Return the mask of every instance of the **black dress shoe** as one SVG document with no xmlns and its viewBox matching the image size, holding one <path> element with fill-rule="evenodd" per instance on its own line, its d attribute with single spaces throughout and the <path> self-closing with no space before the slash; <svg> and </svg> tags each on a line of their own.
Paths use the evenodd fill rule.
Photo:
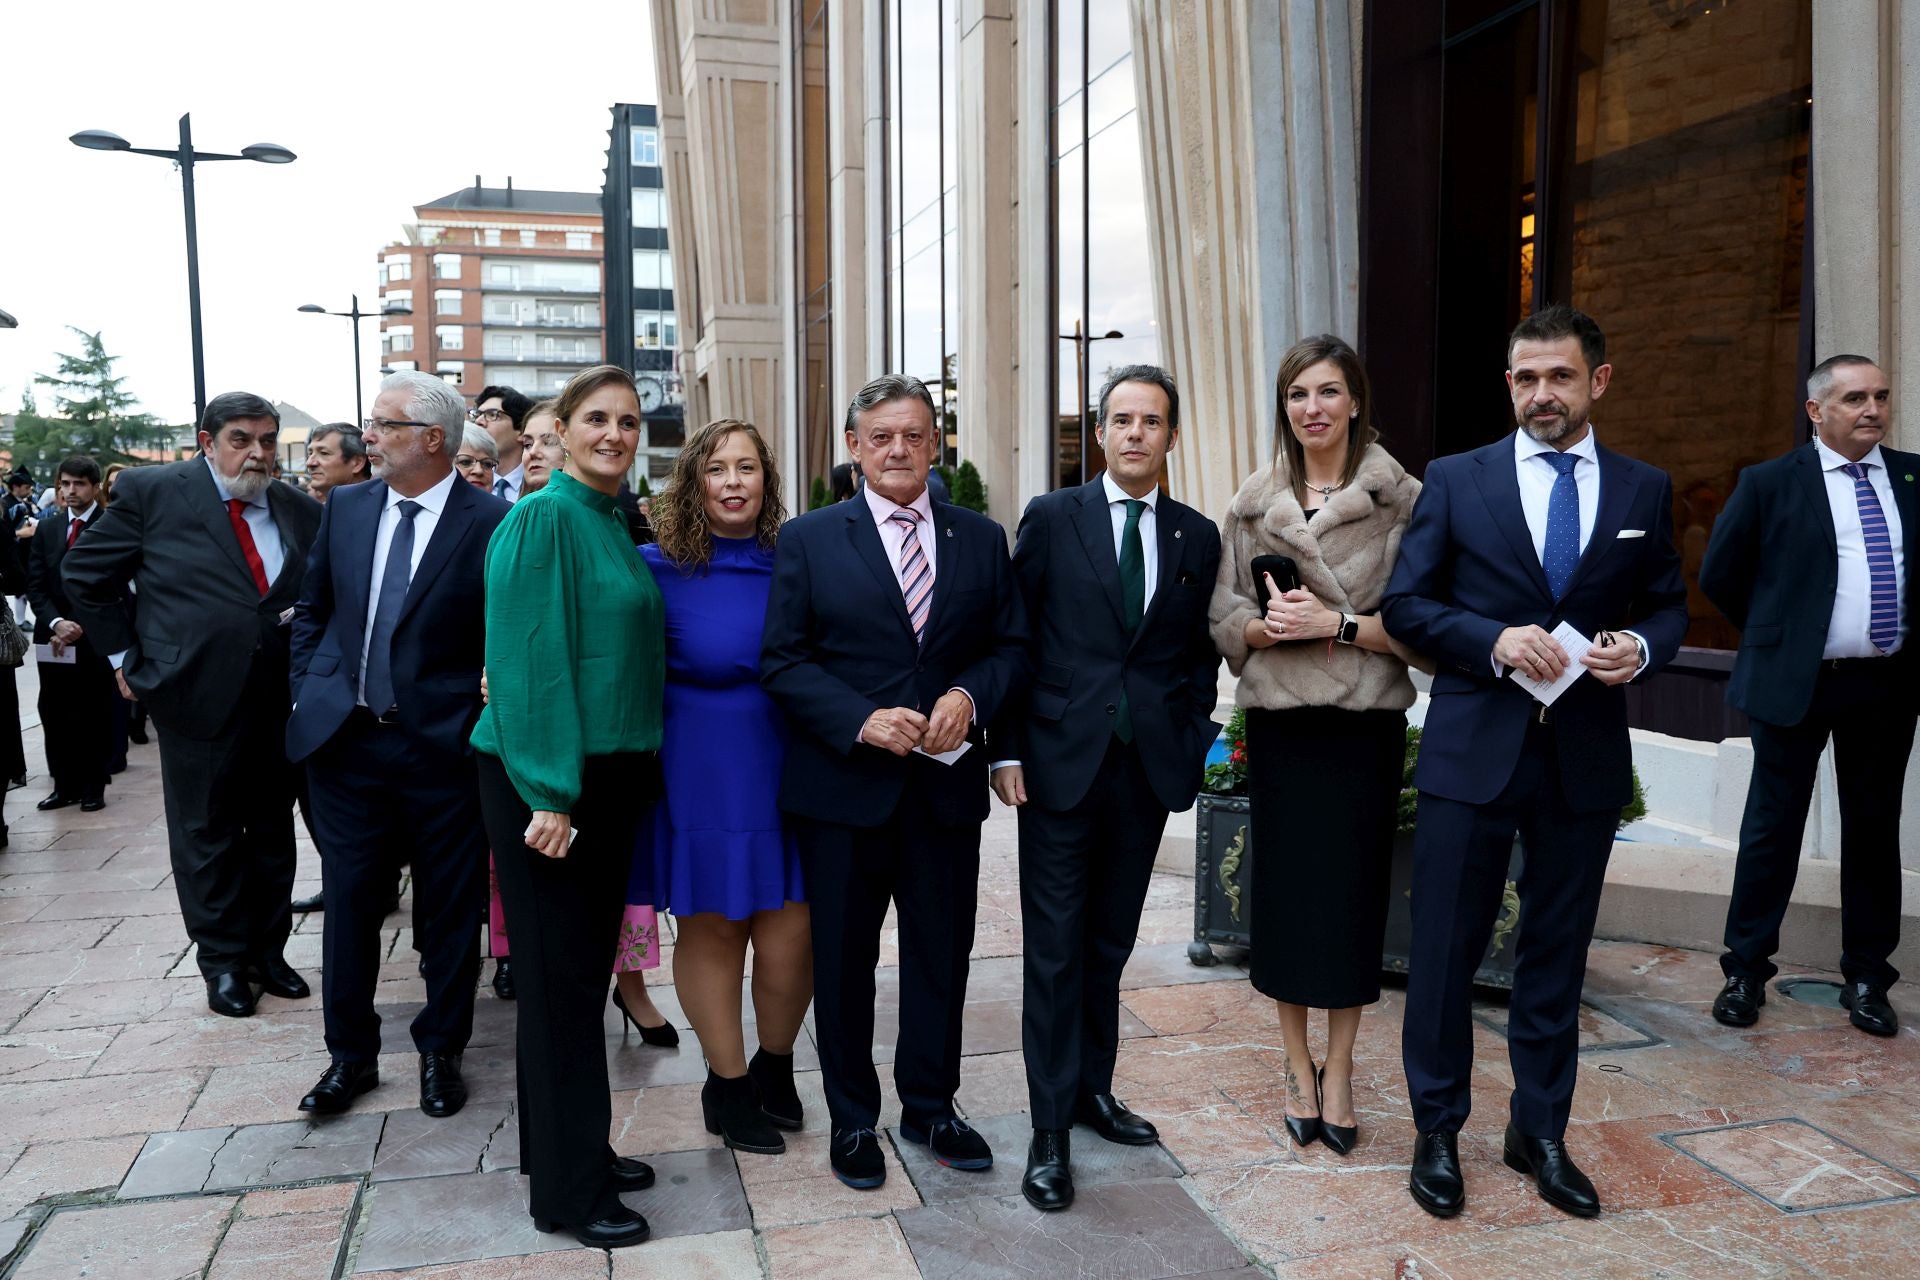
<svg viewBox="0 0 1920 1280">
<path fill-rule="evenodd" d="M 663 1022 L 660 1026 L 650 1027 L 640 1024 L 626 1004 L 617 986 L 612 991 L 611 1003 L 622 1015 L 626 1023 L 630 1023 L 646 1044 L 656 1047 L 671 1048 L 679 1045 L 679 1037 L 677 1031 L 670 1022 Z M 623 1039 L 625 1034 L 625 1028 L 623 1023 Z"/>
<path fill-rule="evenodd" d="M 543 1233 L 566 1232 L 573 1235 L 581 1244 L 596 1248 L 611 1249 L 638 1245 L 649 1239 L 650 1229 L 644 1216 L 623 1207 L 591 1222 L 572 1224 L 534 1218 L 536 1228 Z"/>
<path fill-rule="evenodd" d="M 468 1093 L 461 1074 L 459 1054 L 425 1052 L 420 1055 L 420 1109 L 430 1117 L 443 1118 L 456 1114 L 466 1104 Z"/>
<path fill-rule="evenodd" d="M 78 806 L 82 812 L 95 812 L 103 810 L 106 806 L 105 796 L 94 796 L 81 799 Z"/>
<path fill-rule="evenodd" d="M 491 983 L 492 988 L 497 998 L 510 1001 L 516 999 L 516 991 L 510 957 L 498 957 L 496 961 L 496 968 Z"/>
<path fill-rule="evenodd" d="M 1749 1027 L 1757 1022 L 1760 1006 L 1764 1005 L 1766 997 L 1764 982 L 1741 976 L 1728 977 L 1712 1008 L 1712 1016 L 1720 1024 L 1735 1027 Z"/>
<path fill-rule="evenodd" d="M 249 1017 L 255 1012 L 256 998 L 250 985 L 238 972 L 228 972 L 205 978 L 208 997 L 208 1005 L 211 1011 L 229 1017 Z"/>
<path fill-rule="evenodd" d="M 927 1124 L 924 1128 L 903 1120 L 897 1132 L 910 1142 L 927 1146 L 936 1161 L 946 1167 L 963 1171 L 983 1171 L 992 1167 L 992 1151 L 984 1138 L 959 1117 L 945 1117 Z"/>
<path fill-rule="evenodd" d="M 643 1190 L 652 1187 L 656 1180 L 654 1168 L 643 1161 L 633 1158 L 616 1156 L 612 1162 L 609 1177 L 610 1184 L 618 1191 L 623 1193 Z"/>
<path fill-rule="evenodd" d="M 309 897 L 293 900 L 290 904 L 290 910 L 296 914 L 319 912 L 324 911 L 324 897 L 323 892 L 317 892 Z"/>
<path fill-rule="evenodd" d="M 1108 1142 L 1126 1145 L 1150 1145 L 1158 1141 L 1158 1132 L 1153 1124 L 1130 1110 L 1111 1093 L 1084 1096 L 1077 1104 L 1075 1117 L 1078 1122 L 1087 1125 Z"/>
<path fill-rule="evenodd" d="M 1319 1137 L 1322 1143 L 1336 1153 L 1343 1156 L 1349 1154 L 1357 1141 L 1357 1126 L 1339 1126 L 1327 1121 L 1324 1116 L 1324 1079 L 1325 1067 L 1321 1066 L 1316 1075 L 1316 1089 L 1323 1114 L 1319 1130 Z"/>
<path fill-rule="evenodd" d="M 751 1075 L 724 1079 L 709 1069 L 701 1094 L 701 1104 L 705 1126 L 710 1134 L 722 1136 L 724 1145 L 733 1150 L 759 1154 L 781 1154 L 787 1149 L 784 1139 L 764 1114 Z"/>
<path fill-rule="evenodd" d="M 307 981 L 282 958 L 277 956 L 258 962 L 250 968 L 247 976 L 262 987 L 264 991 L 284 999 L 305 999 L 311 996 L 311 990 Z"/>
<path fill-rule="evenodd" d="M 1451 1131 L 1437 1130 L 1421 1133 L 1417 1137 L 1409 1178 L 1409 1191 L 1423 1209 L 1437 1217 L 1449 1218 L 1458 1214 L 1464 1206 L 1464 1185 L 1457 1150 L 1457 1134 Z"/>
<path fill-rule="evenodd" d="M 797 1131 L 803 1127 L 803 1108 L 794 1082 L 792 1053 L 776 1054 L 761 1046 L 748 1064 L 748 1075 L 756 1087 L 762 1112 L 776 1128 Z"/>
<path fill-rule="evenodd" d="M 830 1137 L 830 1164 L 835 1177 L 850 1188 L 865 1190 L 880 1187 L 886 1180 L 886 1167 L 878 1136 L 872 1128 L 842 1129 L 835 1128 Z"/>
<path fill-rule="evenodd" d="M 71 806 L 80 802 L 78 797 L 68 796 L 56 790 L 37 803 L 36 808 L 41 811 L 51 811 Z"/>
<path fill-rule="evenodd" d="M 151 742 L 144 724 L 131 724 L 127 735 L 130 743 L 138 745 L 147 745 Z"/>
<path fill-rule="evenodd" d="M 376 1087 L 379 1082 L 377 1062 L 351 1062 L 336 1060 L 330 1064 L 314 1087 L 298 1104 L 299 1111 L 322 1114 L 337 1114 L 347 1110 L 354 1099 Z"/>
<path fill-rule="evenodd" d="M 1540 1196 L 1549 1203 L 1572 1215 L 1589 1218 L 1599 1215 L 1600 1203 L 1592 1183 L 1574 1163 L 1560 1140 L 1527 1137 L 1519 1134 L 1510 1122 L 1506 1130 L 1504 1146 L 1504 1161 L 1509 1168 L 1535 1178 Z"/>
<path fill-rule="evenodd" d="M 1042 1211 L 1058 1211 L 1070 1207 L 1075 1196 L 1070 1164 L 1070 1132 L 1066 1130 L 1036 1130 L 1030 1145 L 1026 1168 L 1022 1183 L 1022 1193 L 1029 1204 Z"/>
<path fill-rule="evenodd" d="M 1898 1030 L 1897 1015 L 1891 1006 L 1885 988 L 1863 981 L 1844 984 L 1840 994 L 1841 1005 L 1850 1011 L 1850 1020 L 1855 1027 L 1877 1036 L 1895 1036 Z"/>
</svg>

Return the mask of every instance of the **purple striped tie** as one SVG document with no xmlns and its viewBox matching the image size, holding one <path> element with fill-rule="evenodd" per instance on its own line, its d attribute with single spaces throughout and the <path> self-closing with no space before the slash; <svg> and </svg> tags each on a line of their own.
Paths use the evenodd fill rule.
<svg viewBox="0 0 1920 1280">
<path fill-rule="evenodd" d="M 921 641 L 929 612 L 933 575 L 917 534 L 916 526 L 921 517 L 916 510 L 901 508 L 888 517 L 902 528 L 903 538 L 899 561 L 899 573 L 907 610 L 917 641 Z"/>
<path fill-rule="evenodd" d="M 1869 638 L 1881 653 L 1890 652 L 1898 640 L 1899 622 L 1895 570 L 1888 523 L 1864 463 L 1844 464 L 1844 470 L 1853 479 L 1871 584 Z"/>
</svg>

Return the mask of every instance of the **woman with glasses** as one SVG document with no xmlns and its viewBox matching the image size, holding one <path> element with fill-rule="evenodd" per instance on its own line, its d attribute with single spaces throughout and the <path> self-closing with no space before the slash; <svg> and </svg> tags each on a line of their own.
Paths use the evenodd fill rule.
<svg viewBox="0 0 1920 1280">
<path fill-rule="evenodd" d="M 465 427 L 461 443 L 454 459 L 455 465 L 462 479 L 484 492 L 492 492 L 499 459 L 497 447 L 491 435 L 470 421 Z"/>
</svg>

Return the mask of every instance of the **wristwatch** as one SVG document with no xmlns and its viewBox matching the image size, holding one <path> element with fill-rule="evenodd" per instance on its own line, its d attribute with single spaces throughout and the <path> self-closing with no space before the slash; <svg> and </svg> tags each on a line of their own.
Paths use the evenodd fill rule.
<svg viewBox="0 0 1920 1280">
<path fill-rule="evenodd" d="M 1341 624 L 1334 638 L 1339 644 L 1352 645 L 1356 641 L 1359 624 L 1358 619 L 1352 614 L 1342 613 L 1341 618 Z"/>
</svg>

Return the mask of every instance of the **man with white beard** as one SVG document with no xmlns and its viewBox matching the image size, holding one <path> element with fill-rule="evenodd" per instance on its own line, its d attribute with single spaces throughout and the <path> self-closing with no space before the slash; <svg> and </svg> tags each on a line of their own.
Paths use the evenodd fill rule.
<svg viewBox="0 0 1920 1280">
<path fill-rule="evenodd" d="M 270 402 L 256 395 L 234 391 L 209 402 L 198 436 L 203 456 L 164 466 L 129 469 L 117 478 L 112 507 L 65 556 L 61 569 L 75 617 L 101 652 L 111 654 L 121 694 L 145 702 L 158 729 L 171 858 L 182 915 L 215 1013 L 241 1018 L 255 1011 L 255 986 L 287 999 L 308 997 L 308 984 L 284 960 L 295 859 L 292 814 L 296 778 L 283 747 L 289 711 L 289 623 L 321 514 L 320 504 L 291 486 L 271 484 L 280 418 Z"/>
</svg>

